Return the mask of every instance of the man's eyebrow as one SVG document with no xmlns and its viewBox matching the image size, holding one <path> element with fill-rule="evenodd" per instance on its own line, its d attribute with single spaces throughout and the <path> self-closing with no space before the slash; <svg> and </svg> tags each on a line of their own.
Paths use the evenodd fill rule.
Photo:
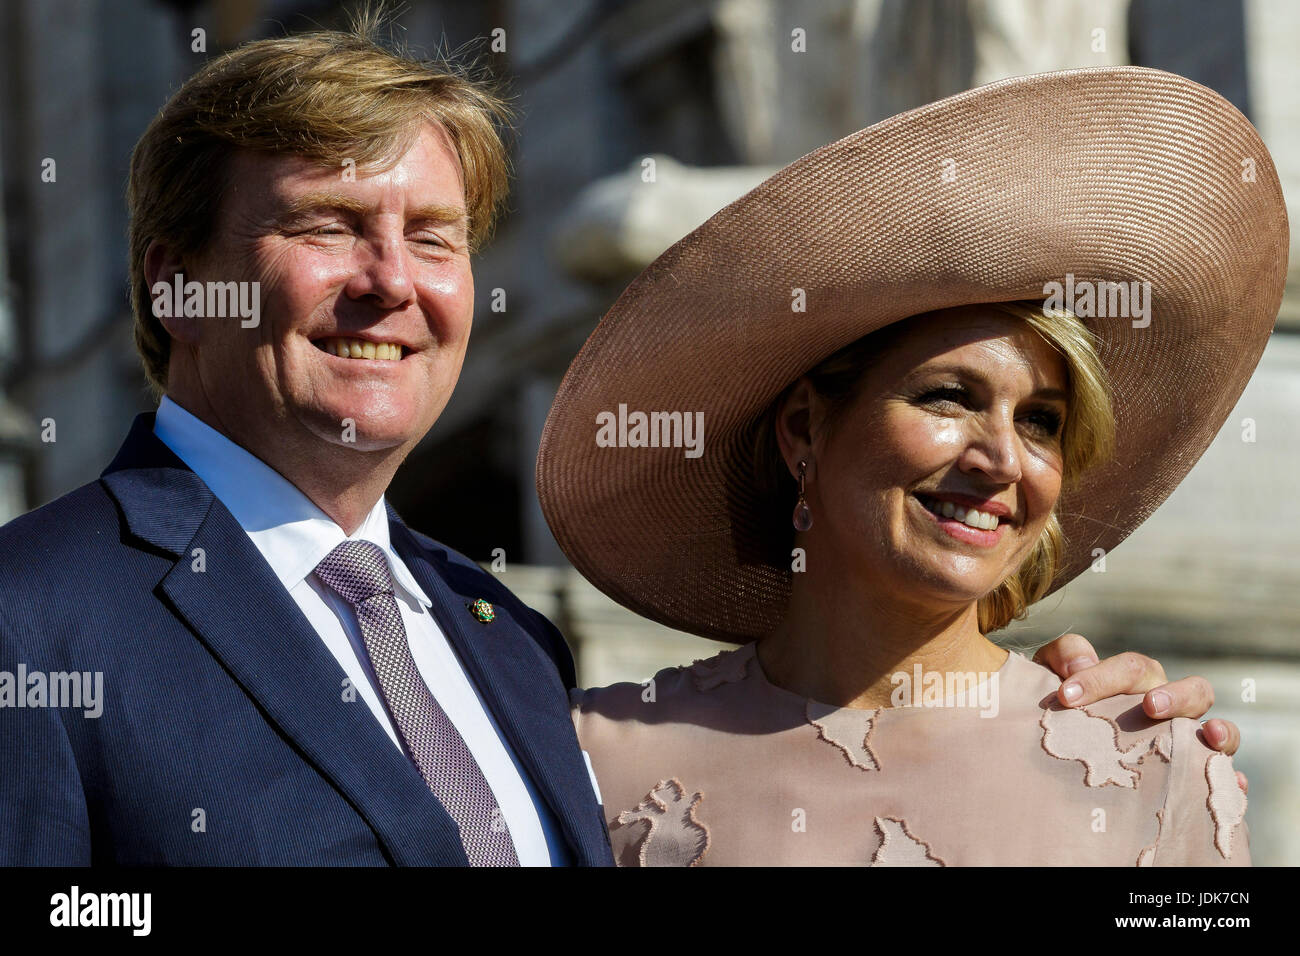
<svg viewBox="0 0 1300 956">
<path fill-rule="evenodd" d="M 336 211 L 362 214 L 367 210 L 368 204 L 345 194 L 333 192 L 316 192 L 290 198 L 282 204 L 279 213 L 280 218 L 286 219 L 295 218 L 311 212 Z"/>
<path fill-rule="evenodd" d="M 412 221 L 429 222 L 459 227 L 463 229 L 467 227 L 468 223 L 466 210 L 460 206 L 434 203 L 416 207 L 408 211 L 408 220 Z"/>
<path fill-rule="evenodd" d="M 935 373 L 946 373 L 962 375 L 972 378 L 987 387 L 990 383 L 988 378 L 980 371 L 965 365 L 948 363 L 929 365 L 912 373 L 913 377 Z M 1033 391 L 1029 397 L 1051 401 L 1069 402 L 1069 392 L 1055 387 L 1043 386 Z"/>
<path fill-rule="evenodd" d="M 292 220 L 311 213 L 330 211 L 362 215 L 370 210 L 370 205 L 352 196 L 336 192 L 315 192 L 292 198 L 283 204 L 278 217 L 282 220 Z M 408 210 L 408 220 L 443 224 L 466 227 L 466 210 L 460 206 L 433 202 Z"/>
</svg>

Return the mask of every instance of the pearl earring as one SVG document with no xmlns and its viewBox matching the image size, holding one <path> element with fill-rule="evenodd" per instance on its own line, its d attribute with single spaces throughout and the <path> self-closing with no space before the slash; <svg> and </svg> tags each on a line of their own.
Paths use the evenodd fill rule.
<svg viewBox="0 0 1300 956">
<path fill-rule="evenodd" d="M 807 464 L 806 460 L 800 460 L 799 465 L 799 472 L 798 476 L 799 486 L 799 497 L 793 513 L 793 526 L 797 531 L 806 532 L 811 528 L 813 523 L 812 514 L 805 499 L 805 479 Z"/>
</svg>

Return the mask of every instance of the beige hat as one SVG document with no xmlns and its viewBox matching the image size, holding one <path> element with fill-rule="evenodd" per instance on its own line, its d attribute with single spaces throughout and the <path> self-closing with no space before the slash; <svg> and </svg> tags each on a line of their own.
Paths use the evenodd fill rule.
<svg viewBox="0 0 1300 956">
<path fill-rule="evenodd" d="M 1053 591 L 1087 568 L 1094 548 L 1112 549 L 1161 504 L 1201 456 L 1234 406 L 1263 351 L 1279 307 L 1286 277 L 1288 224 L 1277 172 L 1260 137 L 1241 113 L 1215 92 L 1174 74 L 1122 66 L 1005 79 L 890 118 L 800 158 L 712 217 L 653 262 L 612 305 L 567 372 L 545 425 L 537 466 L 539 501 L 558 543 L 577 569 L 614 600 L 649 618 L 700 635 L 742 643 L 768 633 L 784 616 L 792 571 L 764 560 L 786 514 L 771 514 L 753 490 L 753 423 L 791 382 L 846 345 L 902 317 L 967 304 L 1044 298 L 1049 282 L 1084 290 L 1102 283 L 1150 283 L 1149 316 L 1089 317 L 1081 299 L 1066 299 L 1097 336 L 1114 395 L 1117 453 L 1057 505 L 1068 548 Z M 703 436 L 679 428 L 676 447 L 635 447 L 678 425 L 703 426 Z"/>
</svg>

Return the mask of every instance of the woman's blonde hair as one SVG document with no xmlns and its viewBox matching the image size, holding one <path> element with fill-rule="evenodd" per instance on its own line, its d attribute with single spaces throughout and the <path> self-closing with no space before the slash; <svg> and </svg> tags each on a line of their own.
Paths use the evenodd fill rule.
<svg viewBox="0 0 1300 956">
<path fill-rule="evenodd" d="M 347 160 L 358 170 L 394 163 L 413 143 L 425 122 L 437 123 L 448 134 L 462 167 L 471 251 L 488 236 L 508 190 L 508 153 L 497 127 L 508 128 L 513 112 L 489 82 L 473 75 L 474 67 L 441 60 L 422 61 L 380 45 L 377 34 L 385 18 L 381 8 L 366 7 L 353 17 L 350 32 L 320 31 L 250 42 L 208 62 L 183 84 L 154 118 L 132 152 L 127 193 L 129 220 L 129 264 L 135 340 L 148 380 L 157 394 L 166 388 L 171 339 L 154 313 L 145 275 L 145 256 L 153 240 L 167 243 L 182 259 L 203 253 L 212 238 L 228 183 L 229 160 L 236 150 L 297 155 L 343 172 Z"/>
<path fill-rule="evenodd" d="M 1086 471 L 1109 458 L 1113 452 L 1115 427 L 1110 387 L 1091 331 L 1067 309 L 1049 309 L 1032 302 L 987 303 L 987 308 L 1022 320 L 1063 356 L 1068 371 L 1068 408 L 1062 428 L 1063 490 L 1075 486 Z M 978 601 L 979 628 L 986 635 L 1024 617 L 1029 606 L 1048 593 L 1065 553 L 1066 540 L 1054 509 L 1032 551 L 1013 574 Z M 806 375 L 815 391 L 827 402 L 827 424 L 829 428 L 855 397 L 862 378 L 905 330 L 908 320 L 901 320 L 860 339 L 826 359 Z M 775 440 L 776 420 L 790 390 L 784 391 L 757 423 L 754 439 L 758 489 L 781 516 L 786 538 L 793 540 L 787 515 L 794 504 L 795 487 Z M 783 540 L 780 553 L 788 554 L 791 540 Z"/>
</svg>

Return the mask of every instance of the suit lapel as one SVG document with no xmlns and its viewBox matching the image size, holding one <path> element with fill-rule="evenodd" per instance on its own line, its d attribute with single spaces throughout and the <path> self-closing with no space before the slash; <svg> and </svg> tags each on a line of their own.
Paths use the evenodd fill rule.
<svg viewBox="0 0 1300 956">
<path fill-rule="evenodd" d="M 469 612 L 468 605 L 486 594 L 466 592 L 472 585 L 472 573 L 460 584 L 450 584 L 463 576 L 452 573 L 444 553 L 423 547 L 390 509 L 390 535 L 394 546 L 431 600 L 433 613 L 518 759 L 554 815 L 578 862 L 589 863 L 606 848 L 589 846 L 583 835 L 592 830 L 589 818 L 595 818 L 595 802 L 568 711 L 566 687 L 552 672 L 553 666 L 523 625 L 512 618 L 509 609 L 498 605 L 494 621 L 484 625 Z"/>
<path fill-rule="evenodd" d="M 295 746 L 359 811 L 399 866 L 466 862 L 457 827 L 409 761 L 393 744 L 361 700 L 343 701 L 343 671 L 238 523 L 199 479 L 153 433 L 153 414 L 139 416 L 126 443 L 102 479 L 121 508 L 130 533 L 179 558 L 160 585 L 178 615 Z M 205 569 L 194 570 L 200 548 Z"/>
</svg>

